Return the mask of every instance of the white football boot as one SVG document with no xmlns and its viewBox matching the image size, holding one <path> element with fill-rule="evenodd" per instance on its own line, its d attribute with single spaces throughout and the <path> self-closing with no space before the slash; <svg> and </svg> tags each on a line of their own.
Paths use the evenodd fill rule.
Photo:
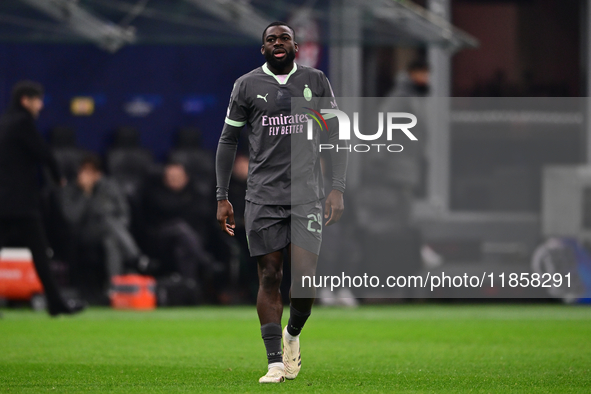
<svg viewBox="0 0 591 394">
<path fill-rule="evenodd" d="M 291 380 L 296 378 L 301 368 L 301 359 L 299 337 L 295 340 L 288 340 L 286 335 L 287 333 L 287 325 L 283 332 L 283 361 L 285 369 L 285 378 Z"/>
<path fill-rule="evenodd" d="M 275 363 L 270 365 L 267 374 L 263 376 L 259 379 L 259 383 L 279 383 L 284 382 L 285 378 L 285 370 L 283 366 L 279 365 L 281 363 Z"/>
</svg>

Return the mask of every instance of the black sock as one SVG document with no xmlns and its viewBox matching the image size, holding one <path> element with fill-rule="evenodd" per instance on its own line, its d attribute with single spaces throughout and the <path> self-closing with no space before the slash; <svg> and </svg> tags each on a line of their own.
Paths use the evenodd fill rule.
<svg viewBox="0 0 591 394">
<path fill-rule="evenodd" d="M 307 320 L 311 313 L 312 312 L 303 313 L 297 310 L 290 304 L 290 316 L 289 321 L 287 326 L 287 330 L 290 335 L 295 336 L 299 335 Z"/>
<path fill-rule="evenodd" d="M 269 364 L 283 361 L 281 348 L 282 330 L 281 325 L 277 323 L 269 323 L 261 326 L 261 333 L 263 338 L 267 353 L 268 362 Z"/>
</svg>

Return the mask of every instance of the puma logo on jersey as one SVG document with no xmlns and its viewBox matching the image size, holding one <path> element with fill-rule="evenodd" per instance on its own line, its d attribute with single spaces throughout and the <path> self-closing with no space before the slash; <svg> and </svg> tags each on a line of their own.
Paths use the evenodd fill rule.
<svg viewBox="0 0 591 394">
<path fill-rule="evenodd" d="M 259 95 L 257 95 L 257 98 L 263 99 L 266 103 L 267 101 L 268 92 L 265 96 Z"/>
</svg>

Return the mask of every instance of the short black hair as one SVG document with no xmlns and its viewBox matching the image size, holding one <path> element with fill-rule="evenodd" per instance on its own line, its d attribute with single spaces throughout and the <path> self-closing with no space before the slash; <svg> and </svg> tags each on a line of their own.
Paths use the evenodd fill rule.
<svg viewBox="0 0 591 394">
<path fill-rule="evenodd" d="M 290 26 L 286 23 L 281 21 L 277 21 L 270 23 L 264 30 L 262 34 L 262 41 L 263 45 L 265 41 L 265 36 L 266 32 L 270 27 L 277 26 L 284 26 L 289 28 L 292 32 L 294 41 L 295 41 L 295 30 Z"/>
<path fill-rule="evenodd" d="M 186 165 L 182 161 L 175 158 L 169 158 L 165 163 L 164 167 L 173 166 L 179 166 L 183 168 L 186 172 Z"/>
<path fill-rule="evenodd" d="M 79 167 L 79 171 L 85 167 L 92 167 L 95 171 L 100 172 L 102 172 L 102 162 L 99 156 L 93 153 L 87 153 L 83 158 L 80 163 Z"/>
<path fill-rule="evenodd" d="M 28 80 L 23 80 L 16 83 L 13 88 L 11 94 L 11 107 L 20 107 L 20 104 L 22 97 L 42 97 L 44 93 L 44 88 L 40 83 Z"/>
<path fill-rule="evenodd" d="M 429 71 L 430 69 L 429 64 L 423 59 L 418 59 L 413 61 L 408 65 L 407 70 L 408 72 L 419 71 Z"/>
</svg>

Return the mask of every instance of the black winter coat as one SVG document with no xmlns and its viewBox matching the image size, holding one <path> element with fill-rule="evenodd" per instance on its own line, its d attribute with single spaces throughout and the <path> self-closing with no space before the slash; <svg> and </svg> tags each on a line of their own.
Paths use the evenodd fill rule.
<svg viewBox="0 0 591 394">
<path fill-rule="evenodd" d="M 37 130 L 33 116 L 28 111 L 21 107 L 13 107 L 0 117 L 0 217 L 37 217 L 41 215 L 40 204 L 40 195 L 38 171 L 38 164 L 44 164 L 48 166 L 52 177 L 56 183 L 60 182 L 61 176 L 58 165 L 49 147 Z"/>
</svg>

